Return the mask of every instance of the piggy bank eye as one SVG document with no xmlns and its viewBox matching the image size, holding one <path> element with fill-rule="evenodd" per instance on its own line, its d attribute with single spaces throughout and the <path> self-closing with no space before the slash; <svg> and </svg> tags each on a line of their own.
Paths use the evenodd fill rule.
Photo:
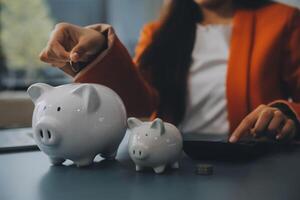
<svg viewBox="0 0 300 200">
<path fill-rule="evenodd" d="M 148 133 L 146 133 L 145 136 L 148 136 Z"/>
<path fill-rule="evenodd" d="M 58 113 L 61 109 L 61 107 L 57 107 L 57 108 Z"/>
<path fill-rule="evenodd" d="M 45 106 L 44 105 L 43 110 L 46 110 L 47 107 Z"/>
</svg>

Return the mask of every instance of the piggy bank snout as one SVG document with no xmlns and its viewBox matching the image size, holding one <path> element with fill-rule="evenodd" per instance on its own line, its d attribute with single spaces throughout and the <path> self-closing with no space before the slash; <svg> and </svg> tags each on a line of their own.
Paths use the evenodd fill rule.
<svg viewBox="0 0 300 200">
<path fill-rule="evenodd" d="M 35 138 L 41 143 L 44 145 L 48 146 L 52 146 L 58 144 L 59 140 L 59 135 L 57 131 L 57 128 L 55 128 L 55 123 L 51 120 L 48 121 L 48 122 L 45 120 L 37 123 L 36 125 L 34 135 L 35 133 Z"/>
<path fill-rule="evenodd" d="M 141 145 L 134 145 L 134 147 L 133 145 L 131 149 L 130 147 L 130 152 L 129 152 L 132 158 L 139 159 L 137 160 L 142 160 L 147 158 L 149 154 L 147 149 Z"/>
</svg>

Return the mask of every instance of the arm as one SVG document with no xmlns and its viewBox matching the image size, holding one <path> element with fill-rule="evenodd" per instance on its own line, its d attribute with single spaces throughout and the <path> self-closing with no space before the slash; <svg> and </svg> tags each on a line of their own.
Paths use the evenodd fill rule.
<svg viewBox="0 0 300 200">
<path fill-rule="evenodd" d="M 300 139 L 299 129 L 300 131 L 300 14 L 299 10 L 295 9 L 290 18 L 287 28 L 284 44 L 286 45 L 284 51 L 285 52 L 281 78 L 285 89 L 288 93 L 289 100 L 279 99 L 267 105 L 262 105 L 257 108 L 242 120 L 242 121 L 230 137 L 229 142 L 237 142 L 242 137 L 247 134 L 255 136 L 259 135 L 260 133 L 269 132 L 277 138 L 275 139 L 292 139 L 290 138 Z"/>
<path fill-rule="evenodd" d="M 85 83 L 85 82 L 102 84 L 111 88 L 122 98 L 129 116 L 144 117 L 149 117 L 153 111 L 154 112 L 158 102 L 158 95 L 156 91 L 145 79 L 140 73 L 139 70 L 131 58 L 126 49 L 118 39 L 112 27 L 108 25 L 100 24 L 87 27 L 97 31 L 105 35 L 107 39 L 107 48 L 103 51 L 91 62 L 80 71 L 74 78 L 75 82 Z M 146 28 L 142 33 L 141 38 L 138 45 L 137 44 L 136 58 L 140 55 L 150 40 L 150 29 Z"/>
<path fill-rule="evenodd" d="M 285 59 L 283 71 L 283 75 L 282 79 L 285 85 L 284 85 L 286 89 L 289 93 L 290 101 L 284 100 L 280 100 L 272 102 L 270 106 L 279 108 L 285 114 L 295 121 L 299 127 L 300 115 L 300 11 L 296 9 L 292 16 L 291 22 L 288 26 L 288 32 L 285 51 Z"/>
</svg>

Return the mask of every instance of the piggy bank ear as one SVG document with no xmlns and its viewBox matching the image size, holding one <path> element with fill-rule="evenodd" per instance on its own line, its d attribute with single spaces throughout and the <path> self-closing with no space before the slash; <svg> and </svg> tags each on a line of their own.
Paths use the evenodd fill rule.
<svg viewBox="0 0 300 200">
<path fill-rule="evenodd" d="M 91 113 L 97 111 L 100 105 L 100 98 L 96 90 L 93 86 L 84 84 L 82 85 L 81 85 L 72 91 L 72 93 L 82 98 L 84 106 L 88 113 Z"/>
<path fill-rule="evenodd" d="M 158 130 L 160 134 L 160 135 L 164 134 L 165 130 L 164 122 L 159 118 L 156 118 L 152 123 L 150 127 L 152 129 Z"/>
<path fill-rule="evenodd" d="M 132 129 L 141 125 L 142 125 L 143 122 L 136 118 L 132 117 L 130 117 L 130 119 L 129 117 L 127 121 L 129 129 Z"/>
<path fill-rule="evenodd" d="M 34 103 L 36 103 L 38 98 L 40 97 L 46 92 L 52 89 L 53 89 L 53 87 L 47 84 L 43 83 L 38 83 L 31 85 L 27 90 L 27 92 L 31 98 Z"/>
</svg>

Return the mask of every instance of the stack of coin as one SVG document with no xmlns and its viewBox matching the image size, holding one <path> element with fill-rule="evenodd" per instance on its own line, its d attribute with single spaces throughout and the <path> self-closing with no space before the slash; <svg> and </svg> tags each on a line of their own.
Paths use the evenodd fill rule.
<svg viewBox="0 0 300 200">
<path fill-rule="evenodd" d="M 197 164 L 196 167 L 196 174 L 201 175 L 212 175 L 213 173 L 213 165 L 207 164 Z"/>
</svg>

